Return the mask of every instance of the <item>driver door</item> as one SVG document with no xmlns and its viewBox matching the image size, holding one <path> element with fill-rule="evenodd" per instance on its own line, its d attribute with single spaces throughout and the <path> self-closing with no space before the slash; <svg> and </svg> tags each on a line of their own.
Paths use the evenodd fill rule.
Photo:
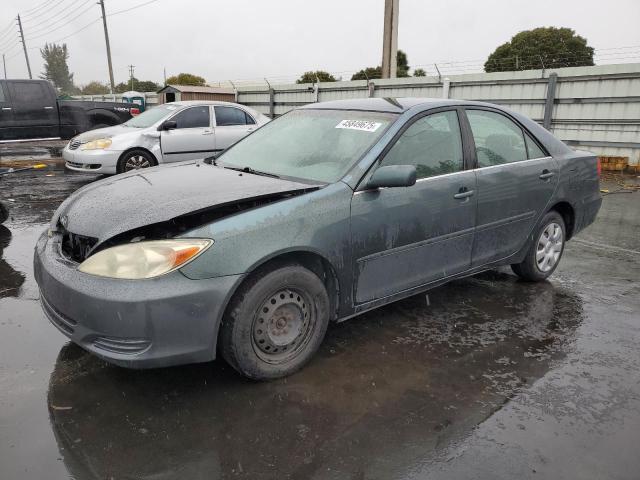
<svg viewBox="0 0 640 480">
<path fill-rule="evenodd" d="M 458 110 L 452 109 L 420 116 L 406 127 L 375 167 L 390 165 L 416 165 L 417 183 L 410 187 L 386 188 L 356 191 L 352 199 L 352 215 L 351 219 L 354 281 L 354 303 L 361 305 L 413 289 L 470 268 L 476 214 L 475 171 L 465 169 L 465 159 Z"/>
<path fill-rule="evenodd" d="M 177 125 L 175 129 L 161 131 L 160 139 L 162 154 L 165 162 L 171 162 L 203 158 L 214 153 L 215 149 L 215 137 L 211 122 L 211 112 L 209 106 L 203 105 L 186 108 L 180 111 L 172 117 L 167 119 L 175 121 Z"/>
</svg>

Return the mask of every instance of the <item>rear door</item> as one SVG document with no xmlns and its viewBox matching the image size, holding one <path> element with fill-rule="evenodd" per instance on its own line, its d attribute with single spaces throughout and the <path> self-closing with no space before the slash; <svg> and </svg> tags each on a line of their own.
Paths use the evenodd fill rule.
<svg viewBox="0 0 640 480">
<path fill-rule="evenodd" d="M 57 100 L 52 87 L 45 81 L 21 80 L 12 80 L 7 83 L 12 104 L 13 121 L 17 138 L 25 139 L 30 138 L 54 138 L 59 136 L 59 126 Z"/>
<path fill-rule="evenodd" d="M 475 174 L 473 170 L 465 170 L 465 156 L 462 138 L 458 112 L 454 108 L 419 116 L 406 126 L 375 167 L 390 165 L 415 165 L 418 179 L 414 186 L 357 191 L 353 196 L 351 221 L 355 284 L 354 300 L 357 305 L 398 294 L 468 269 L 470 264 L 476 211 Z"/>
<path fill-rule="evenodd" d="M 218 106 L 214 106 L 216 126 L 215 124 L 216 148 L 220 151 L 226 149 L 244 137 L 256 128 L 256 122 L 251 115 L 240 108 L 229 106 Z"/>
<path fill-rule="evenodd" d="M 161 148 L 164 161 L 169 162 L 179 161 L 203 158 L 215 152 L 215 141 L 214 132 L 211 126 L 211 114 L 209 106 L 203 105 L 185 108 L 166 120 L 174 120 L 177 124 L 177 129 L 161 131 Z"/>
<path fill-rule="evenodd" d="M 557 185 L 558 179 L 558 163 L 545 152 L 532 136 L 511 118 L 499 111 L 474 107 L 465 109 L 475 146 L 478 201 L 475 237 L 472 256 L 472 267 L 503 259 L 515 253 L 523 246 L 526 239 L 540 217 L 544 213 Z"/>
</svg>

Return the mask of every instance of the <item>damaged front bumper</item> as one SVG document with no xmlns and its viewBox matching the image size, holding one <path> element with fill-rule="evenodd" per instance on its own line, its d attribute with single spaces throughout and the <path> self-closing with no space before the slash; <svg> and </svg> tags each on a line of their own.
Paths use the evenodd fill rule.
<svg viewBox="0 0 640 480">
<path fill-rule="evenodd" d="M 215 358 L 216 342 L 219 324 L 229 297 L 243 276 L 234 275 L 202 280 L 192 280 L 184 276 L 179 270 L 163 276 L 146 280 L 120 280 L 93 276 L 77 271 L 77 264 L 68 260 L 61 254 L 59 238 L 49 238 L 45 232 L 37 242 L 34 258 L 34 273 L 41 292 L 41 305 L 50 322 L 76 344 L 114 364 L 131 368 L 150 368 L 209 361 Z"/>
</svg>

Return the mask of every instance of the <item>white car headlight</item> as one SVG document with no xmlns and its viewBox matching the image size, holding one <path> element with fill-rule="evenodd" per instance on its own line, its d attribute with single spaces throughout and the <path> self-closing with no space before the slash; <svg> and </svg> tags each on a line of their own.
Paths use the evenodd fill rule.
<svg viewBox="0 0 640 480">
<path fill-rule="evenodd" d="M 91 150 L 106 149 L 112 144 L 112 140 L 109 138 L 101 138 L 82 144 L 80 148 L 82 150 Z"/>
<path fill-rule="evenodd" d="M 146 279 L 156 277 L 170 272 L 185 265 L 194 259 L 213 244 L 213 240 L 205 239 L 174 239 L 170 240 L 145 241 L 112 247 L 99 252 L 93 255 L 80 264 L 78 268 L 81 272 L 98 276 L 122 279 Z"/>
</svg>

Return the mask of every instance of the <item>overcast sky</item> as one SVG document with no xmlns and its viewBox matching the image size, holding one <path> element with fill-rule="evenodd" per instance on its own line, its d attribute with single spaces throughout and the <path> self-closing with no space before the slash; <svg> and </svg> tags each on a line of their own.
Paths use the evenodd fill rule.
<svg viewBox="0 0 640 480">
<path fill-rule="evenodd" d="M 115 79 L 119 82 L 128 79 L 128 64 L 134 64 L 136 78 L 162 81 L 164 67 L 168 76 L 184 71 L 199 74 L 212 83 L 225 79 L 240 80 L 267 77 L 276 81 L 294 78 L 306 70 L 319 69 L 342 73 L 346 80 L 354 70 L 380 64 L 384 0 L 158 0 L 144 7 L 108 18 Z M 407 53 L 411 66 L 426 65 L 429 72 L 434 62 L 469 61 L 468 65 L 456 65 L 456 69 L 476 69 L 497 46 L 519 31 L 540 26 L 561 26 L 573 28 L 593 46 L 604 63 L 640 62 L 640 0 L 400 0 L 399 47 Z M 13 41 L 13 33 L 1 36 L 17 13 L 22 13 L 34 78 L 42 72 L 42 60 L 37 47 L 73 33 L 101 15 L 96 0 L 1 0 L 0 25 L 0 48 L 8 48 L 7 72 L 10 78 L 26 78 L 26 67 L 20 46 Z M 102 23 L 97 22 L 66 39 L 70 54 L 69 64 L 77 85 L 93 80 L 108 81 L 108 74 Z M 142 4 L 149 0 L 105 0 L 107 14 Z M 600 50 L 637 45 L 636 49 Z M 48 8 L 28 12 L 44 2 Z"/>
</svg>

